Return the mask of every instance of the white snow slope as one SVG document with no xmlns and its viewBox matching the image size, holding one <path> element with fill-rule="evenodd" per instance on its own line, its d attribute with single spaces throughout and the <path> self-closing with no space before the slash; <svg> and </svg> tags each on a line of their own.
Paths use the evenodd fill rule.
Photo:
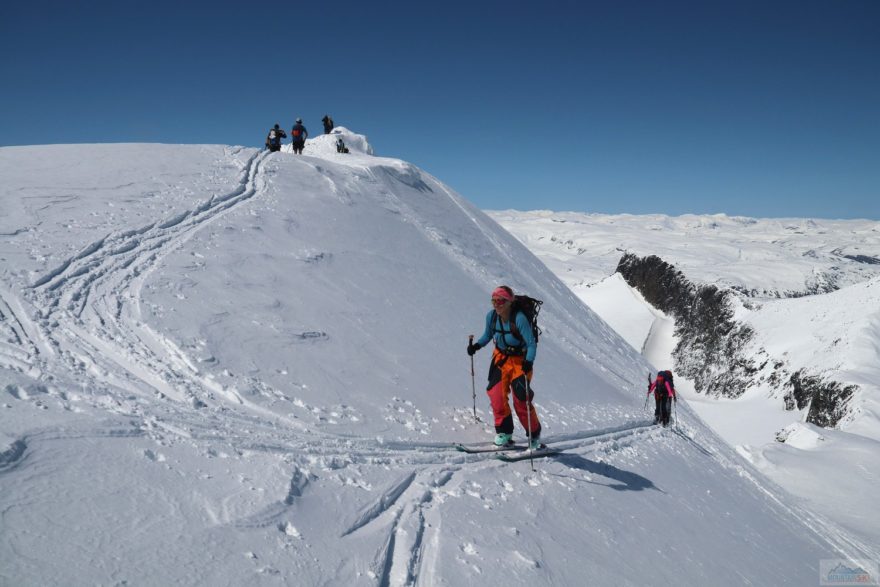
<svg viewBox="0 0 880 587">
<path fill-rule="evenodd" d="M 866 220 L 756 219 L 727 217 L 723 215 L 674 217 L 507 211 L 490 213 L 540 257 L 592 308 L 658 368 L 675 368 L 671 356 L 675 343 L 672 320 L 647 304 L 640 294 L 629 287 L 619 274 L 611 275 L 624 251 L 661 257 L 696 283 L 713 283 L 749 292 L 736 311 L 736 319 L 748 324 L 756 334 L 744 351 L 765 367 L 765 378 L 780 360 L 792 371 L 804 368 L 808 374 L 824 376 L 842 384 L 860 386 L 850 405 L 850 414 L 839 425 L 846 432 L 824 431 L 804 422 L 806 410 L 785 411 L 782 394 L 766 385 L 748 389 L 738 400 L 714 399 L 694 393 L 691 383 L 678 375 L 677 388 L 711 427 L 774 480 L 870 543 L 880 543 L 880 512 L 875 506 L 876 473 L 880 468 L 880 262 L 880 223 Z M 820 283 L 840 286 L 833 292 L 778 299 L 784 292 L 805 292 Z M 820 439 L 807 445 L 793 440 L 803 436 Z M 784 445 L 775 441 L 782 430 L 789 440 Z"/>
<path fill-rule="evenodd" d="M 679 431 L 652 426 L 643 409 L 643 380 L 649 365 L 510 234 L 442 183 L 404 161 L 373 156 L 365 138 L 340 129 L 353 153 L 336 155 L 331 134 L 308 141 L 305 156 L 220 146 L 105 145 L 0 148 L 0 525 L 0 585 L 383 585 L 800 585 L 817 583 L 822 559 L 880 557 L 877 548 L 808 509 L 753 468 L 680 404 Z M 502 282 L 545 300 L 534 387 L 546 441 L 566 450 L 558 457 L 512 464 L 450 450 L 452 441 L 485 442 L 494 434 L 490 425 L 474 422 L 466 336 L 482 328 L 492 286 Z M 485 423 L 490 417 L 484 386 L 489 351 L 477 354 L 477 411 Z"/>
</svg>

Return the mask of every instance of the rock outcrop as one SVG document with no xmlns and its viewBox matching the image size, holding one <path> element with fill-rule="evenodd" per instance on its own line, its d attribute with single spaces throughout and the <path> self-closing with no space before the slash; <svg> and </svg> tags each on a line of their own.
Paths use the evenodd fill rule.
<svg viewBox="0 0 880 587">
<path fill-rule="evenodd" d="M 617 272 L 653 306 L 675 319 L 675 334 L 679 341 L 673 353 L 675 370 L 694 382 L 697 391 L 708 395 L 737 398 L 752 386 L 763 385 L 782 397 L 788 410 L 807 408 L 806 421 L 825 427 L 834 427 L 847 415 L 849 402 L 857 386 L 845 386 L 816 374 L 809 374 L 803 366 L 789 365 L 782 359 L 771 357 L 763 348 L 756 351 L 747 348 L 754 335 L 751 327 L 735 320 L 734 315 L 736 292 L 731 289 L 722 289 L 714 285 L 693 283 L 680 271 L 656 256 L 640 257 L 626 252 L 618 263 Z"/>
</svg>

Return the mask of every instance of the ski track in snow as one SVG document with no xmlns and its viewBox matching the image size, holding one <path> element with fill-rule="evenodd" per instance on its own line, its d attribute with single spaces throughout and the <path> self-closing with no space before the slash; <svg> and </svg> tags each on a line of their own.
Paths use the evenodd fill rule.
<svg viewBox="0 0 880 587">
<path fill-rule="evenodd" d="M 0 365 L 15 371 L 36 375 L 38 371 L 33 367 L 42 350 L 35 325 L 28 319 L 19 302 L 11 293 L 0 288 Z"/>
<path fill-rule="evenodd" d="M 133 230 L 110 234 L 94 242 L 34 282 L 31 287 L 40 308 L 39 326 L 50 343 L 75 371 L 87 370 L 93 375 L 103 376 L 107 382 L 137 393 L 145 388 L 195 407 L 204 407 L 216 394 L 233 403 L 243 404 L 244 400 L 233 390 L 228 390 L 205 377 L 173 342 L 151 329 L 141 319 L 140 305 L 141 289 L 146 279 L 166 256 L 180 248 L 198 232 L 230 211 L 261 193 L 265 185 L 262 175 L 262 166 L 267 154 L 259 151 L 248 160 L 235 189 L 225 195 L 213 196 L 193 209 Z M 130 374 L 130 381 L 121 381 L 111 375 L 113 369 L 102 367 L 107 360 Z"/>
<path fill-rule="evenodd" d="M 243 444 L 244 450 L 305 454 L 322 462 L 351 459 L 360 464 L 398 468 L 401 472 L 397 480 L 385 488 L 345 522 L 338 538 L 344 540 L 366 533 L 379 543 L 371 566 L 379 585 L 411 585 L 417 583 L 423 561 L 432 559 L 430 549 L 440 544 L 440 513 L 435 506 L 438 492 L 457 491 L 464 493 L 470 478 L 469 472 L 506 467 L 528 467 L 527 463 L 505 463 L 495 458 L 495 453 L 465 454 L 444 443 L 383 443 L 375 440 L 348 438 L 325 438 L 309 441 L 292 436 L 287 442 Z M 542 460 L 573 458 L 599 454 L 607 456 L 642 440 L 643 435 L 663 435 L 663 429 L 649 421 L 637 421 L 618 426 L 549 436 L 546 441 L 567 452 L 535 461 L 538 469 Z M 305 493 L 310 483 L 309 473 L 295 466 L 285 495 L 260 511 L 229 523 L 238 528 L 275 528 L 281 532 L 289 532 L 292 510 Z"/>
<path fill-rule="evenodd" d="M 74 375 L 85 376 L 126 391 L 134 397 L 150 394 L 178 402 L 177 408 L 168 408 L 169 422 L 154 414 L 143 421 L 150 434 L 160 440 L 167 434 L 186 439 L 212 439 L 222 430 L 231 437 L 239 437 L 238 427 L 250 427 L 254 432 L 244 444 L 260 450 L 290 451 L 303 446 L 294 437 L 278 441 L 274 426 L 265 422 L 281 422 L 292 431 L 302 431 L 306 424 L 244 399 L 234 388 L 222 385 L 200 370 L 179 346 L 141 320 L 140 300 L 143 284 L 165 257 L 181 248 L 196 234 L 241 205 L 262 194 L 266 184 L 262 170 L 268 152 L 257 152 L 246 161 L 234 191 L 213 196 L 194 208 L 132 230 L 121 231 L 96 240 L 32 283 L 29 303 L 37 309 L 35 321 L 29 320 L 19 301 L 9 291 L 0 290 L 0 365 L 39 378 L 41 373 L 53 372 L 46 361 L 59 357 Z M 137 414 L 137 407 L 130 402 L 118 405 L 101 394 L 92 401 L 125 415 Z M 242 407 L 246 410 L 230 410 L 221 418 L 202 409 L 211 406 L 224 408 Z M 7 390 L 15 399 L 27 399 L 29 392 L 11 384 Z M 310 435 L 319 437 L 324 433 L 313 431 Z"/>
<path fill-rule="evenodd" d="M 468 476 L 457 475 L 460 471 L 472 468 L 494 468 L 526 465 L 523 463 L 505 463 L 495 458 L 496 453 L 471 454 L 459 453 L 448 454 L 452 447 L 436 447 L 412 445 L 409 449 L 422 452 L 430 448 L 436 449 L 429 453 L 439 457 L 438 462 L 408 473 L 378 495 L 374 501 L 363 508 L 340 535 L 343 539 L 373 525 L 385 526 L 385 538 L 372 566 L 379 577 L 378 585 L 411 585 L 417 582 L 422 561 L 431 558 L 430 548 L 439 544 L 440 513 L 433 507 L 435 495 L 450 486 L 457 489 L 467 482 Z M 662 433 L 662 428 L 646 420 L 604 429 L 578 432 L 548 437 L 546 441 L 567 452 L 545 458 L 554 459 L 600 453 L 609 454 L 638 441 L 642 435 Z"/>
<path fill-rule="evenodd" d="M 439 544 L 440 514 L 432 506 L 436 494 L 448 488 L 457 488 L 467 481 L 468 476 L 457 475 L 460 471 L 473 467 L 524 466 L 524 463 L 504 463 L 497 460 L 494 453 L 446 457 L 443 462 L 409 473 L 381 492 L 375 500 L 363 508 L 342 534 L 342 539 L 376 525 L 383 525 L 385 535 L 372 566 L 379 576 L 379 585 L 410 585 L 418 583 L 421 562 L 431 558 L 430 548 Z M 644 435 L 658 437 L 668 432 L 690 445 L 709 458 L 717 459 L 726 467 L 735 469 L 739 475 L 749 480 L 774 506 L 786 512 L 814 531 L 817 540 L 822 539 L 837 547 L 839 555 L 846 558 L 857 552 L 865 556 L 878 557 L 876 549 L 855 539 L 831 522 L 783 498 L 785 493 L 739 462 L 734 462 L 707 448 L 677 427 L 666 430 L 649 422 L 638 422 L 599 430 L 570 433 L 547 438 L 548 442 L 566 452 L 546 458 L 564 460 L 597 454 L 608 455 L 642 441 Z M 422 451 L 426 448 L 413 445 L 413 449 Z"/>
</svg>

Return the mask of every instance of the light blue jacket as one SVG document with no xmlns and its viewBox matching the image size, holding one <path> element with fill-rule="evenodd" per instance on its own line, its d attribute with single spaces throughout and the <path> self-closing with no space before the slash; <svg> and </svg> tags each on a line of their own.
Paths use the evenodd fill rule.
<svg viewBox="0 0 880 587">
<path fill-rule="evenodd" d="M 533 362 L 536 356 L 537 342 L 534 337 L 531 326 L 525 314 L 521 312 L 515 312 L 515 324 L 523 340 L 514 335 L 508 322 L 503 322 L 494 309 L 487 313 L 485 331 L 477 342 L 480 346 L 484 346 L 494 338 L 495 344 L 500 350 L 526 348 L 525 360 Z"/>
</svg>

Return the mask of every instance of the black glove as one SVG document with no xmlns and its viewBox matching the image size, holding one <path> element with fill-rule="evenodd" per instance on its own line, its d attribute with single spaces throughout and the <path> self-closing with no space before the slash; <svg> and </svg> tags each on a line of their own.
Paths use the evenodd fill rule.
<svg viewBox="0 0 880 587">
<path fill-rule="evenodd" d="M 470 343 L 467 348 L 467 351 L 468 355 L 472 356 L 483 346 L 478 343 Z"/>
<path fill-rule="evenodd" d="M 524 360 L 522 364 L 522 369 L 524 373 L 528 373 L 532 371 L 533 367 L 533 363 L 532 361 Z"/>
</svg>

